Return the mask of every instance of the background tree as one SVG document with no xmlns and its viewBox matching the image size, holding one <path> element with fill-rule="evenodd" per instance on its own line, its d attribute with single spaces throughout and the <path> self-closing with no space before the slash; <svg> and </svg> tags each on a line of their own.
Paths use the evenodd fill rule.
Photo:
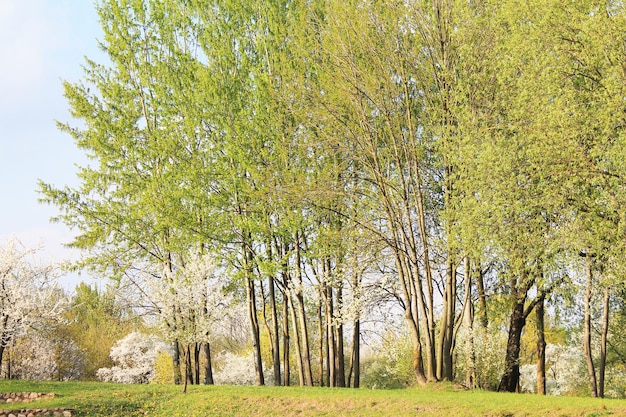
<svg viewBox="0 0 626 417">
<path fill-rule="evenodd" d="M 18 337 L 23 335 L 30 329 L 36 329 L 48 322 L 59 322 L 63 320 L 62 315 L 67 307 L 67 300 L 59 295 L 58 285 L 56 279 L 59 274 L 58 266 L 51 264 L 44 264 L 36 258 L 37 250 L 25 248 L 17 239 L 13 238 L 5 242 L 0 249 L 0 368 L 5 350 Z"/>
</svg>

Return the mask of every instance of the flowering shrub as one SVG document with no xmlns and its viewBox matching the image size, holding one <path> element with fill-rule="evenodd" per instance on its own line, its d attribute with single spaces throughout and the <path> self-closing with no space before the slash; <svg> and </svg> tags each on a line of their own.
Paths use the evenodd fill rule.
<svg viewBox="0 0 626 417">
<path fill-rule="evenodd" d="M 110 357 L 117 366 L 110 368 L 102 368 L 97 371 L 97 376 L 99 380 L 106 382 L 129 383 L 149 383 L 153 378 L 155 373 L 154 369 L 156 360 L 159 353 L 168 349 L 167 345 L 156 336 L 143 334 L 139 332 L 133 332 L 117 342 L 111 349 Z"/>
<path fill-rule="evenodd" d="M 216 363 L 218 368 L 214 375 L 214 380 L 217 385 L 254 385 L 256 382 L 256 377 L 254 365 L 254 358 L 252 352 L 243 355 L 239 355 L 229 352 L 225 352 L 217 356 Z M 265 383 L 271 386 L 273 372 L 272 368 L 264 368 Z"/>
<path fill-rule="evenodd" d="M 546 344 L 546 393 L 550 395 L 561 395 L 573 393 L 578 386 L 584 385 L 583 355 L 579 348 L 575 347 L 555 344 Z M 536 392 L 536 365 L 534 364 L 520 366 L 520 387 L 522 391 L 529 392 Z"/>
<path fill-rule="evenodd" d="M 362 386 L 374 389 L 388 389 L 403 388 L 411 385 L 415 383 L 415 374 L 412 365 L 412 345 L 408 336 L 399 336 L 391 332 L 387 336 L 386 340 L 382 341 L 375 355 L 363 361 L 363 366 L 361 380 Z"/>
</svg>

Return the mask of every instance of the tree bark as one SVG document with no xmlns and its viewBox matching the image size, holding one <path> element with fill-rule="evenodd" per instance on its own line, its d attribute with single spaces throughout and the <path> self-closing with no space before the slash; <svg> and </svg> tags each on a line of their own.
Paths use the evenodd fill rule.
<svg viewBox="0 0 626 417">
<path fill-rule="evenodd" d="M 260 341 L 260 331 L 257 314 L 255 287 L 254 282 L 251 277 L 247 277 L 246 281 L 247 285 L 247 296 L 248 316 L 249 320 L 253 346 L 254 361 L 256 377 L 256 384 L 262 386 L 265 384 L 264 379 Z"/>
<path fill-rule="evenodd" d="M 283 331 L 282 335 L 283 343 L 283 386 L 290 386 L 290 339 L 289 328 L 290 330 L 289 321 L 289 300 L 288 279 L 287 274 L 283 271 L 283 312 L 282 316 L 283 320 L 283 325 L 282 327 Z"/>
<path fill-rule="evenodd" d="M 598 388 L 598 395 L 600 398 L 604 398 L 605 386 L 605 375 L 607 355 L 608 332 L 609 328 L 610 312 L 610 289 L 607 285 L 604 290 L 603 314 L 602 323 L 600 351 L 599 373 Z"/>
<path fill-rule="evenodd" d="M 203 345 L 206 362 L 205 371 L 205 378 L 204 383 L 207 385 L 213 385 L 214 383 L 212 368 L 212 360 L 210 343 L 206 342 Z"/>
<path fill-rule="evenodd" d="M 593 279 L 592 272 L 592 259 L 588 252 L 587 252 L 585 257 L 586 285 L 584 301 L 584 324 L 583 347 L 587 370 L 590 385 L 591 395 L 593 397 L 598 397 L 597 383 L 591 345 L 591 304 Z"/>
<path fill-rule="evenodd" d="M 357 318 L 354 322 L 353 326 L 352 348 L 351 363 L 350 368 L 354 374 L 353 379 L 352 388 L 360 388 L 360 320 Z"/>
<path fill-rule="evenodd" d="M 336 345 L 335 334 L 333 325 L 334 309 L 333 288 L 327 284 L 325 286 L 325 301 L 326 309 L 325 307 L 326 329 L 326 343 L 327 379 L 329 387 L 336 387 Z"/>
<path fill-rule="evenodd" d="M 545 353 L 546 345 L 545 339 L 544 318 L 544 302 L 542 299 L 536 306 L 535 314 L 536 312 L 537 332 L 537 393 L 540 395 L 546 395 Z"/>
<path fill-rule="evenodd" d="M 2 369 L 3 361 L 4 357 L 4 353 L 6 349 L 5 345 L 2 343 L 0 343 L 0 372 Z"/>
<path fill-rule="evenodd" d="M 466 387 L 470 389 L 475 388 L 476 380 L 476 362 L 473 330 L 474 316 L 474 307 L 472 299 L 472 272 L 470 259 L 466 256 L 464 260 L 465 280 L 465 298 L 463 316 L 463 321 L 467 334 L 467 338 L 465 344 L 466 368 L 465 383 Z"/>
<path fill-rule="evenodd" d="M 194 383 L 192 366 L 191 345 L 189 343 L 185 348 L 185 380 L 186 384 L 192 384 Z"/>
<path fill-rule="evenodd" d="M 338 321 L 335 325 L 337 346 L 336 355 L 336 387 L 346 387 L 345 374 L 345 363 L 344 344 L 344 340 L 343 323 Z M 337 296 L 337 307 L 341 312 L 342 304 L 342 286 L 340 285 L 336 292 Z"/>
<path fill-rule="evenodd" d="M 180 349 L 178 341 L 173 341 L 173 350 L 172 361 L 174 376 L 174 383 L 179 386 L 182 382 L 182 378 L 180 366 L 181 365 L 180 358 Z"/>
<path fill-rule="evenodd" d="M 194 354 L 194 384 L 199 385 L 200 383 L 200 360 L 201 346 L 198 342 L 193 344 Z"/>
<path fill-rule="evenodd" d="M 477 264 L 476 269 L 476 281 L 478 293 L 479 308 L 480 316 L 480 321 L 481 327 L 485 330 L 487 329 L 489 320 L 488 321 L 487 304 L 487 299 L 484 284 L 484 277 L 482 269 L 480 264 Z"/>
<path fill-rule="evenodd" d="M 278 321 L 275 292 L 275 283 L 273 277 L 269 277 L 268 280 L 271 313 L 272 325 L 272 343 L 273 347 L 272 352 L 273 363 L 274 385 L 277 386 L 282 386 L 280 366 L 281 362 L 280 349 L 280 341 Z"/>
<path fill-rule="evenodd" d="M 295 263 L 298 288 L 295 293 L 295 297 L 297 302 L 297 312 L 301 335 L 301 353 L 304 375 L 304 381 L 307 386 L 313 386 L 313 377 L 311 365 L 309 340 L 304 299 L 302 291 L 303 282 L 302 271 L 302 266 L 300 252 L 300 233 L 296 231 L 295 242 Z"/>
<path fill-rule="evenodd" d="M 324 356 L 325 336 L 324 326 L 325 327 L 323 312 L 323 298 L 322 291 L 318 286 L 318 297 L 319 299 L 317 307 L 318 323 L 318 332 L 319 336 L 318 343 L 318 377 L 320 386 L 325 386 L 324 362 L 325 354 Z"/>
<path fill-rule="evenodd" d="M 301 338 L 300 334 L 298 330 L 298 325 L 293 301 L 291 295 L 288 296 L 289 304 L 289 309 L 294 330 L 294 342 L 296 354 L 296 364 L 298 372 L 298 380 L 300 386 L 305 386 L 305 381 L 304 374 L 302 353 L 301 342 Z"/>
<path fill-rule="evenodd" d="M 440 321 L 439 338 L 437 357 L 437 378 L 441 380 L 453 381 L 453 365 L 452 360 L 455 317 L 456 291 L 456 273 L 451 261 L 448 259 L 445 288 L 444 293 L 444 310 Z"/>
<path fill-rule="evenodd" d="M 509 331 L 505 361 L 505 369 L 499 386 L 498 391 L 503 392 L 516 392 L 519 384 L 519 357 L 521 342 L 521 336 L 526 320 L 524 313 L 525 296 L 521 299 L 518 299 L 511 314 Z"/>
</svg>

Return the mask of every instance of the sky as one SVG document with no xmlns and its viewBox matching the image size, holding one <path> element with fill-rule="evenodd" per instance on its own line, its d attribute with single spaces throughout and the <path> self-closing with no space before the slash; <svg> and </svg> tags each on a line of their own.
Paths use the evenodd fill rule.
<svg viewBox="0 0 626 417">
<path fill-rule="evenodd" d="M 39 255 L 42 261 L 47 262 L 77 259 L 78 253 L 63 246 L 71 241 L 74 234 L 66 225 L 50 223 L 50 218 L 58 213 L 58 208 L 38 203 L 37 183 L 39 179 L 58 187 L 78 185 L 76 165 L 87 165 L 87 158 L 76 146 L 72 137 L 58 130 L 55 120 L 79 124 L 69 115 L 69 107 L 63 95 L 62 80 L 73 82 L 80 80 L 85 57 L 104 63 L 104 54 L 98 49 L 98 41 L 102 36 L 97 14 L 91 0 L 0 0 L 0 246 L 14 235 L 27 247 L 42 245 Z M 65 288 L 73 288 L 78 282 L 90 279 L 83 274 L 69 274 L 60 279 Z"/>
</svg>

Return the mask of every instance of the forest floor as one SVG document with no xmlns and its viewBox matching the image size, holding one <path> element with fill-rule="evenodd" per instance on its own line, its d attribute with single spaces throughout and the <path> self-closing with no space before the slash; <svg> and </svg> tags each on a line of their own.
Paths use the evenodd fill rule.
<svg viewBox="0 0 626 417">
<path fill-rule="evenodd" d="M 527 417 L 542 416 L 558 417 L 573 416 L 589 417 L 610 416 L 626 416 L 626 400 L 597 399 L 576 397 L 556 397 L 527 394 L 504 394 L 477 390 L 473 391 L 460 390 L 449 384 L 436 384 L 428 387 L 396 390 L 342 389 L 334 388 L 202 386 L 189 386 L 187 394 L 183 394 L 180 386 L 166 385 L 127 385 L 92 382 L 37 382 L 0 380 L 0 392 L 55 392 L 55 398 L 24 404 L 0 404 L 0 409 L 43 408 L 61 407 L 74 409 L 73 417 L 130 417 L 149 416 L 154 417 L 203 416 L 333 416 L 455 416 Z"/>
</svg>

